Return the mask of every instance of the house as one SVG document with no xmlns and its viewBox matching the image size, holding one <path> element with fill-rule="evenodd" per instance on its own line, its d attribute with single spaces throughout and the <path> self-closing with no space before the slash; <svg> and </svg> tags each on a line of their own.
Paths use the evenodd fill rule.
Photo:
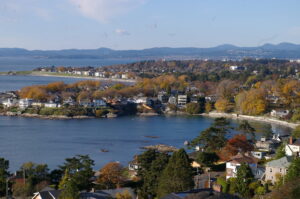
<svg viewBox="0 0 300 199">
<path fill-rule="evenodd" d="M 215 103 L 217 100 L 217 96 L 213 95 L 208 95 L 210 96 L 206 96 L 205 99 L 208 103 L 209 102 Z"/>
<path fill-rule="evenodd" d="M 179 103 L 176 103 L 180 106 L 185 106 L 187 103 L 187 99 L 188 101 L 187 96 L 188 95 L 178 95 L 178 99 L 177 97 L 178 101 L 177 102 Z"/>
<path fill-rule="evenodd" d="M 71 106 L 74 106 L 76 104 L 76 100 L 72 97 L 70 97 L 68 98 L 64 100 L 63 99 L 63 104 L 67 104 Z"/>
<path fill-rule="evenodd" d="M 240 66 L 232 65 L 234 66 L 230 66 L 230 70 L 235 71 L 242 71 L 246 69 L 244 66 Z"/>
<path fill-rule="evenodd" d="M 267 153 L 264 151 L 252 151 L 251 153 L 253 157 L 258 158 L 256 159 L 261 159 L 265 157 Z"/>
<path fill-rule="evenodd" d="M 121 77 L 123 79 L 128 79 L 128 74 L 122 74 Z"/>
<path fill-rule="evenodd" d="M 56 190 L 52 188 L 48 187 L 45 188 L 39 192 L 34 193 L 34 197 L 33 195 L 32 199 L 58 199 L 59 197 L 60 192 L 61 194 L 61 190 Z"/>
<path fill-rule="evenodd" d="M 102 107 L 106 107 L 106 105 L 107 105 L 105 101 L 101 99 L 94 99 L 92 104 L 93 106 L 93 107 L 97 108 Z"/>
<path fill-rule="evenodd" d="M 51 101 L 46 103 L 43 105 L 47 108 L 57 108 L 61 107 L 61 105 L 57 103 L 55 103 Z"/>
<path fill-rule="evenodd" d="M 168 103 L 171 104 L 177 105 L 177 101 L 176 97 L 172 96 L 170 96 L 168 100 Z"/>
<path fill-rule="evenodd" d="M 136 99 L 135 98 L 135 103 L 138 104 L 140 104 L 151 105 L 151 101 L 150 98 L 146 97 L 140 97 Z"/>
<path fill-rule="evenodd" d="M 270 181 L 274 184 L 278 179 L 279 176 L 285 176 L 288 168 L 291 163 L 291 157 L 288 157 L 286 156 L 279 159 L 271 161 L 266 164 L 265 179 L 265 181 Z"/>
<path fill-rule="evenodd" d="M 286 144 L 285 148 L 285 152 L 287 156 L 295 156 L 299 157 L 300 155 L 300 139 L 293 139 L 293 137 L 290 137 L 288 144 Z"/>
<path fill-rule="evenodd" d="M 24 99 L 20 99 L 18 103 L 19 104 L 19 108 L 24 109 L 25 109 L 32 105 L 33 101 L 33 99 L 30 99 L 26 98 Z"/>
<path fill-rule="evenodd" d="M 159 93 L 157 97 L 160 102 L 164 104 L 168 102 L 168 98 L 169 99 L 167 95 L 163 93 L 160 93 L 160 95 Z"/>
<path fill-rule="evenodd" d="M 81 73 L 85 76 L 93 76 L 93 73 L 90 71 L 84 71 Z"/>
<path fill-rule="evenodd" d="M 4 107 L 12 107 L 17 105 L 18 101 L 17 99 L 13 98 L 9 98 L 5 100 L 2 102 L 2 103 Z"/>
<path fill-rule="evenodd" d="M 227 162 L 226 163 L 226 179 L 228 179 L 232 177 L 236 177 L 237 175 L 237 171 L 240 166 L 244 163 L 248 165 L 249 165 L 250 169 L 251 169 L 253 174 L 255 175 L 257 171 L 257 164 L 258 160 L 251 155 L 246 154 L 242 154 L 240 153 L 235 156 L 231 158 L 232 159 Z"/>
<path fill-rule="evenodd" d="M 118 188 L 118 189 L 100 190 L 99 190 L 92 192 L 84 192 L 80 193 L 80 199 L 109 199 L 116 198 L 117 194 L 128 193 L 131 197 L 131 199 L 136 199 L 137 197 L 133 189 L 131 188 Z"/>
<path fill-rule="evenodd" d="M 289 110 L 272 110 L 270 114 L 272 117 L 281 118 L 287 118 L 289 116 L 290 112 Z"/>
<path fill-rule="evenodd" d="M 102 72 L 96 72 L 95 71 L 94 76 L 104 78 L 105 76 L 106 75 Z"/>
<path fill-rule="evenodd" d="M 256 150 L 270 152 L 275 150 L 276 146 L 277 146 L 281 143 L 279 141 L 271 139 L 261 138 L 261 140 L 256 141 L 255 146 L 258 149 Z"/>
<path fill-rule="evenodd" d="M 82 71 L 74 71 L 74 74 L 77 75 L 83 75 Z"/>
<path fill-rule="evenodd" d="M 79 105 L 87 108 L 88 107 L 89 108 L 93 106 L 93 102 L 92 104 L 91 100 L 87 99 L 82 99 L 84 100 L 80 100 Z"/>
</svg>

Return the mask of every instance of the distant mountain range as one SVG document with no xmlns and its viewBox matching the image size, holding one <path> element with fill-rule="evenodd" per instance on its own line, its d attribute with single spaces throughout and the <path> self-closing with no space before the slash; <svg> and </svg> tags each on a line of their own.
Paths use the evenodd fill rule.
<svg viewBox="0 0 300 199">
<path fill-rule="evenodd" d="M 61 58 L 80 59 L 84 58 L 95 59 L 161 59 L 170 59 L 240 59 L 245 57 L 262 58 L 298 59 L 300 59 L 300 45 L 289 43 L 281 43 L 276 45 L 268 44 L 256 47 L 239 47 L 227 44 L 209 48 L 170 48 L 166 47 L 145 49 L 143 50 L 114 50 L 107 48 L 92 49 L 82 50 L 78 49 L 56 50 L 28 50 L 20 48 L 0 48 L 0 57 L 22 57 L 45 58 Z"/>
</svg>

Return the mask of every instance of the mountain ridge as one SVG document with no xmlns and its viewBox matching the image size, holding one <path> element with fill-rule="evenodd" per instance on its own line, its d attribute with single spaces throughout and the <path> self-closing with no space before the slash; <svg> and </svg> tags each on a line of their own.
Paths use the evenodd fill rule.
<svg viewBox="0 0 300 199">
<path fill-rule="evenodd" d="M 33 57 L 56 58 L 93 58 L 97 59 L 118 58 L 131 58 L 149 59 L 172 58 L 201 58 L 218 59 L 222 58 L 237 59 L 245 57 L 268 58 L 280 58 L 291 59 L 300 58 L 300 44 L 296 44 L 285 42 L 277 44 L 273 44 L 267 43 L 263 45 L 255 47 L 241 47 L 229 44 L 225 44 L 208 48 L 186 47 L 173 48 L 171 47 L 157 47 L 138 50 L 116 50 L 102 47 L 95 49 L 73 49 L 51 50 L 28 50 L 24 48 L 0 48 L 0 57 Z"/>
</svg>

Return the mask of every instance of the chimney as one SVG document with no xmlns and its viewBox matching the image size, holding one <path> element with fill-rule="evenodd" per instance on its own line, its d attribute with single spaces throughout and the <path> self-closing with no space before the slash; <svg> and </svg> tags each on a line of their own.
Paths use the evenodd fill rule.
<svg viewBox="0 0 300 199">
<path fill-rule="evenodd" d="M 289 143 L 291 146 L 293 143 L 293 138 L 294 137 L 290 136 Z"/>
</svg>

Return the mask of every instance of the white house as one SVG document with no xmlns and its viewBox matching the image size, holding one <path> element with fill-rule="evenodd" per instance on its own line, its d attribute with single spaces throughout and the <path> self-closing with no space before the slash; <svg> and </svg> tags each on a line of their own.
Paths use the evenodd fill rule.
<svg viewBox="0 0 300 199">
<path fill-rule="evenodd" d="M 272 110 L 270 114 L 272 117 L 283 118 L 287 117 L 290 113 L 290 111 L 288 110 Z"/>
<path fill-rule="evenodd" d="M 20 99 L 18 103 L 19 104 L 19 108 L 23 109 L 27 108 L 32 105 L 33 101 L 33 99 L 30 99 L 26 98 L 24 99 Z"/>
<path fill-rule="evenodd" d="M 177 104 L 177 100 L 176 97 L 172 96 L 170 96 L 168 100 L 168 103 L 171 104 L 177 105 L 175 104 Z"/>
<path fill-rule="evenodd" d="M 147 97 L 140 97 L 136 99 L 135 98 L 135 103 L 140 104 L 151 105 L 151 100 Z"/>
<path fill-rule="evenodd" d="M 300 154 L 300 139 L 295 139 L 295 140 L 291 137 L 290 136 L 289 142 L 285 147 L 285 152 L 287 156 L 298 156 L 299 158 Z"/>
<path fill-rule="evenodd" d="M 105 76 L 105 74 L 101 72 L 95 72 L 94 76 L 95 75 L 97 77 L 99 77 L 104 78 Z"/>
<path fill-rule="evenodd" d="M 180 106 L 185 106 L 187 103 L 187 95 L 178 95 L 178 99 L 177 97 L 178 101 L 177 105 L 178 104 Z"/>
<path fill-rule="evenodd" d="M 9 98 L 5 100 L 2 102 L 2 103 L 4 107 L 9 107 L 16 106 L 18 102 L 18 100 L 13 98 Z"/>
<path fill-rule="evenodd" d="M 128 79 L 128 74 L 122 74 L 121 77 L 123 79 Z"/>
<path fill-rule="evenodd" d="M 61 107 L 61 105 L 57 103 L 52 102 L 48 102 L 43 105 L 47 108 L 57 108 Z"/>
<path fill-rule="evenodd" d="M 226 179 L 228 179 L 232 177 L 236 177 L 237 175 L 237 171 L 240 166 L 244 163 L 248 165 L 249 165 L 250 169 L 251 169 L 253 174 L 256 175 L 257 169 L 257 159 L 250 155 L 240 154 L 240 153 L 235 156 L 231 158 L 232 159 L 227 162 L 226 163 Z"/>
</svg>

